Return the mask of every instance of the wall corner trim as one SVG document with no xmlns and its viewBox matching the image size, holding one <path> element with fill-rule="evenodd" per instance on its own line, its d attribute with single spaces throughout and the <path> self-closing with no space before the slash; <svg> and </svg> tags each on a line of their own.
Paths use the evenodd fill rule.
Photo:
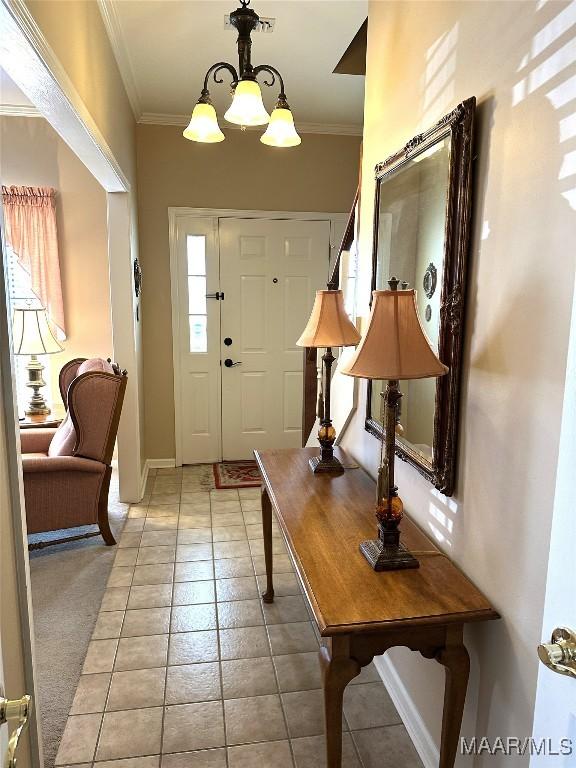
<svg viewBox="0 0 576 768">
<path fill-rule="evenodd" d="M 394 664 L 388 656 L 379 656 L 374 658 L 374 663 L 417 751 L 425 768 L 436 768 L 439 763 L 439 749 L 432 737 L 418 711 L 409 693 L 401 679 Z"/>
<path fill-rule="evenodd" d="M 148 480 L 149 472 L 149 468 L 148 460 L 145 460 L 142 466 L 141 475 L 139 494 L 139 502 L 141 501 L 145 494 L 146 485 Z"/>
</svg>

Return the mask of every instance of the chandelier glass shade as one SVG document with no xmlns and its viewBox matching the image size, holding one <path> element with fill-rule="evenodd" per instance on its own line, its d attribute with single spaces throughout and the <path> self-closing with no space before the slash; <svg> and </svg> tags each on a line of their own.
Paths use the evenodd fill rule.
<svg viewBox="0 0 576 768">
<path fill-rule="evenodd" d="M 232 102 L 224 116 L 227 121 L 242 126 L 254 126 L 265 125 L 270 121 L 270 116 L 266 110 L 263 102 L 260 88 L 258 82 L 254 80 L 240 80 L 235 88 Z"/>
<path fill-rule="evenodd" d="M 302 141 L 295 129 L 293 117 L 289 109 L 278 107 L 273 110 L 267 129 L 260 139 L 261 142 L 269 146 L 284 147 L 290 147 L 299 145 Z"/>
<path fill-rule="evenodd" d="M 296 131 L 292 114 L 286 98 L 283 79 L 280 73 L 273 66 L 264 64 L 253 67 L 251 61 L 251 33 L 259 23 L 259 16 L 248 6 L 251 0 L 240 0 L 242 6 L 230 14 L 230 22 L 238 31 L 237 45 L 239 64 L 238 70 L 227 62 L 219 62 L 210 67 L 204 79 L 204 84 L 200 98 L 193 110 L 190 122 L 183 132 L 184 137 L 193 141 L 205 143 L 213 143 L 222 141 L 226 138 L 219 127 L 216 112 L 212 104 L 208 86 L 211 78 L 218 84 L 225 82 L 221 73 L 226 72 L 230 75 L 233 99 L 224 116 L 227 121 L 243 128 L 268 125 L 266 132 L 261 136 L 261 142 L 269 146 L 284 147 L 296 146 L 302 142 Z M 257 77 L 265 72 L 262 82 L 269 88 L 278 83 L 279 91 L 275 109 L 270 117 L 265 107 Z"/>
<path fill-rule="evenodd" d="M 225 137 L 219 126 L 215 109 L 212 104 L 198 102 L 194 108 L 190 122 L 183 132 L 183 136 L 190 140 L 206 143 L 215 143 L 223 141 Z"/>
</svg>

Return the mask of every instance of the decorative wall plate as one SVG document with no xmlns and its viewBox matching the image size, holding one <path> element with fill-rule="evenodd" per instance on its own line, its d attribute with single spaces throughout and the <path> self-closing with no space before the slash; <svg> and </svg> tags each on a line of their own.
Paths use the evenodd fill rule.
<svg viewBox="0 0 576 768">
<path fill-rule="evenodd" d="M 134 288 L 136 298 L 140 297 L 142 285 L 142 273 L 138 258 L 135 258 L 133 266 Z"/>
<path fill-rule="evenodd" d="M 434 294 L 436 289 L 437 283 L 437 270 L 433 263 L 430 263 L 424 275 L 423 280 L 423 286 L 426 296 L 430 299 Z"/>
</svg>

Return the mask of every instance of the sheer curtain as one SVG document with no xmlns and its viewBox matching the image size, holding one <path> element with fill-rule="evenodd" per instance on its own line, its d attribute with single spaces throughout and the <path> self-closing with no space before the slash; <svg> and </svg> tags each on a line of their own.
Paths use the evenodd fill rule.
<svg viewBox="0 0 576 768">
<path fill-rule="evenodd" d="M 51 188 L 15 186 L 6 187 L 2 186 L 6 231 L 6 240 L 16 256 L 18 263 L 30 277 L 30 286 L 32 291 L 46 310 L 49 318 L 65 338 L 66 333 L 61 284 L 56 221 L 55 190 Z"/>
</svg>

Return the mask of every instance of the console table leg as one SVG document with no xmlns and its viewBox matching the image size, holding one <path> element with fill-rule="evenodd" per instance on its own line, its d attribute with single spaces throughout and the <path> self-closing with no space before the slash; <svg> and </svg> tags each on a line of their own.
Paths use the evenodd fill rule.
<svg viewBox="0 0 576 768">
<path fill-rule="evenodd" d="M 262 517 L 264 549 L 266 573 L 267 585 L 266 590 L 262 595 L 264 603 L 272 603 L 274 599 L 273 576 L 273 562 L 272 539 L 272 507 L 268 493 L 263 485 L 261 496 Z"/>
<path fill-rule="evenodd" d="M 463 643 L 463 628 L 462 625 L 448 628 L 446 645 L 436 656 L 437 661 L 445 667 L 446 677 L 439 768 L 453 768 L 457 752 L 463 715 L 470 666 L 469 655 Z"/>
<path fill-rule="evenodd" d="M 326 645 L 322 645 L 319 653 L 323 679 L 326 750 L 326 768 L 341 768 L 342 762 L 342 730 L 343 696 L 347 684 L 361 672 L 360 664 L 349 655 L 350 642 L 347 636 L 330 638 Z"/>
</svg>

